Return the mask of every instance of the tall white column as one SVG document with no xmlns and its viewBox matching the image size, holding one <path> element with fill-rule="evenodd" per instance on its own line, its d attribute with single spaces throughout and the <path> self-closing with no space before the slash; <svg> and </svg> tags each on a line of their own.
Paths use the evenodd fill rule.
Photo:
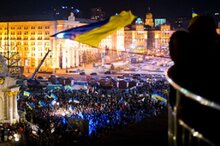
<svg viewBox="0 0 220 146">
<path fill-rule="evenodd" d="M 75 53 L 76 55 L 75 51 L 76 53 L 75 49 L 77 48 L 73 48 L 72 52 L 71 63 L 72 61 L 72 66 L 75 67 L 76 66 L 75 63 L 76 62 L 75 59 Z"/>
<path fill-rule="evenodd" d="M 0 98 L 0 121 L 3 120 L 4 120 L 4 100 L 1 96 Z"/>
<path fill-rule="evenodd" d="M 76 55 L 76 66 L 79 66 L 79 50 L 77 48 L 76 53 L 75 57 Z"/>
<path fill-rule="evenodd" d="M 13 97 L 14 105 L 14 109 L 13 107 L 14 111 L 13 109 L 14 113 L 14 120 L 15 118 L 18 122 L 19 118 L 19 117 L 17 109 L 17 94 Z"/>
<path fill-rule="evenodd" d="M 10 108 L 9 106 L 10 100 L 6 93 L 4 95 L 5 102 L 6 104 L 4 109 L 4 111 L 5 109 L 4 114 L 7 114 L 3 116 L 6 117 L 3 119 L 8 120 L 9 120 L 10 116 L 10 110 L 9 112 Z"/>
<path fill-rule="evenodd" d="M 14 123 L 13 122 L 13 97 L 11 96 L 7 97 L 9 98 L 9 116 L 10 124 Z"/>
</svg>

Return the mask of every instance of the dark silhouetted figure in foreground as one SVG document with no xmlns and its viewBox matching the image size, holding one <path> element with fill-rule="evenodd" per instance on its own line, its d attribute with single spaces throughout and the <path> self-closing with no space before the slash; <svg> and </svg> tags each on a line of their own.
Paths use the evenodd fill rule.
<svg viewBox="0 0 220 146">
<path fill-rule="evenodd" d="M 220 99 L 217 88 L 214 84 L 219 84 L 219 74 L 217 70 L 219 63 L 218 63 L 220 44 L 220 38 L 216 31 L 216 27 L 214 19 L 211 16 L 203 15 L 202 16 L 198 16 L 192 19 L 189 25 L 188 31 L 179 30 L 173 33 L 170 39 L 169 46 L 170 52 L 170 56 L 174 63 L 173 67 L 170 69 L 169 73 L 175 81 L 180 85 L 199 95 L 203 96 L 205 98 L 220 102 Z"/>
<path fill-rule="evenodd" d="M 199 15 L 201 16 L 194 17 L 189 24 L 188 31 L 179 30 L 173 33 L 173 34 L 170 38 L 169 46 L 170 56 L 174 63 L 174 65 L 169 69 L 168 74 L 175 82 L 184 88 L 197 95 L 214 102 L 220 104 L 219 83 L 219 73 L 218 69 L 219 65 L 219 61 L 220 38 L 216 31 L 216 25 L 214 20 L 211 16 L 205 15 Z M 181 107 L 181 117 L 190 127 L 194 128 L 219 145 L 218 135 L 214 134 L 220 130 L 219 121 L 215 117 L 220 114 L 218 110 L 214 110 L 187 98 L 181 98 L 182 102 Z M 175 91 L 172 87 L 170 91 L 170 96 L 169 100 L 171 105 L 175 105 Z"/>
</svg>

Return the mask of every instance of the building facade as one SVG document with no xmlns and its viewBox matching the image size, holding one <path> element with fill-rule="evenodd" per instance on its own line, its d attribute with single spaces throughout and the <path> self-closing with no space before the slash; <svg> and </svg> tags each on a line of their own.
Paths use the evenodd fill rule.
<svg viewBox="0 0 220 146">
<path fill-rule="evenodd" d="M 79 66 L 83 61 L 83 54 L 95 54 L 100 51 L 100 48 L 93 48 L 87 45 L 81 44 L 72 40 L 65 39 L 58 39 L 50 36 L 56 33 L 70 28 L 81 26 L 87 24 L 76 20 L 72 12 L 67 20 L 43 21 L 2 22 L 0 22 L 0 51 L 1 55 L 7 58 L 11 58 L 15 56 L 20 59 L 17 64 L 24 67 L 24 72 L 32 72 L 40 63 L 40 62 L 47 52 L 48 50 L 52 50 L 42 65 L 39 71 L 53 71 L 56 69 L 61 69 L 75 67 Z M 103 40 L 100 44 L 100 47 L 108 47 L 109 49 L 118 50 L 116 49 L 124 50 L 124 33 L 123 28 L 112 35 Z"/>
<path fill-rule="evenodd" d="M 137 24 L 133 27 L 135 28 L 125 30 L 125 48 L 127 51 L 139 53 L 145 53 L 147 50 L 147 39 L 148 37 L 147 32 L 148 31 L 144 30 L 144 25 L 142 24 Z"/>
<path fill-rule="evenodd" d="M 164 23 L 167 21 L 163 21 L 163 23 L 159 24 L 156 26 L 154 26 L 154 19 L 152 13 L 147 13 L 146 16 L 145 22 L 139 23 L 134 24 L 132 27 L 126 27 L 125 32 L 125 49 L 132 52 L 139 54 L 139 53 L 143 54 L 154 55 L 162 56 L 165 52 L 166 56 L 168 51 L 168 46 L 170 37 L 174 31 L 174 30 L 171 29 L 171 25 Z"/>
<path fill-rule="evenodd" d="M 146 14 L 145 25 L 152 27 L 154 27 L 154 21 L 153 14 L 149 12 Z"/>
</svg>

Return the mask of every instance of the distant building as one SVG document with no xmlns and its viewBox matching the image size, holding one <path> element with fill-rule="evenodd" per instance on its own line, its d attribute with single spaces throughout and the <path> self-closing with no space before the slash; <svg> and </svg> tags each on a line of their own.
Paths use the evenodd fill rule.
<svg viewBox="0 0 220 146">
<path fill-rule="evenodd" d="M 26 21 L 4 22 L 0 22 L 0 52 L 2 55 L 7 57 L 7 52 L 16 51 L 21 59 L 20 64 L 24 67 L 25 71 L 29 71 L 32 72 L 38 65 L 48 50 L 52 50 L 41 67 L 39 71 L 55 71 L 55 69 L 64 69 L 78 66 L 83 63 L 83 54 L 89 54 L 92 56 L 91 54 L 96 54 L 100 53 L 100 48 L 93 48 L 87 45 L 78 43 L 78 42 L 66 39 L 58 39 L 50 36 L 56 33 L 67 29 L 84 25 L 89 22 L 82 22 L 82 20 L 75 19 L 75 18 L 72 12 L 68 20 L 33 21 Z M 124 31 L 125 30 L 121 29 L 100 42 L 100 46 L 103 48 L 107 47 L 111 50 L 124 50 Z"/>
<path fill-rule="evenodd" d="M 154 27 L 154 21 L 153 14 L 150 12 L 149 11 L 146 15 L 145 24 L 147 26 Z"/>
<path fill-rule="evenodd" d="M 154 49 L 168 49 L 169 40 L 171 35 L 172 35 L 173 31 L 172 29 L 171 31 L 171 26 L 167 24 L 163 24 L 165 25 L 161 25 L 159 30 L 155 30 L 154 33 Z"/>
<path fill-rule="evenodd" d="M 155 19 L 154 20 L 153 15 L 151 12 L 147 12 L 145 21 L 144 22 L 139 18 L 136 19 L 135 24 L 125 28 L 125 49 L 130 51 L 133 52 L 148 54 L 160 52 L 162 50 L 167 52 L 168 50 L 168 46 L 170 37 L 174 31 L 171 26 L 172 25 L 168 24 L 165 18 Z"/>
<path fill-rule="evenodd" d="M 144 25 L 142 24 L 135 24 L 134 27 L 130 28 L 127 27 L 125 30 L 125 48 L 127 51 L 139 53 L 146 53 L 147 49 L 147 32 L 148 31 L 144 30 Z"/>
<path fill-rule="evenodd" d="M 154 23 L 155 21 L 155 27 L 157 27 L 161 25 L 166 24 L 166 19 L 164 18 L 155 18 Z"/>
<path fill-rule="evenodd" d="M 187 29 L 190 21 L 191 19 L 191 17 L 176 17 L 178 18 L 174 18 L 170 20 L 170 24 L 172 24 L 172 28 L 176 30 L 179 29 Z"/>
</svg>

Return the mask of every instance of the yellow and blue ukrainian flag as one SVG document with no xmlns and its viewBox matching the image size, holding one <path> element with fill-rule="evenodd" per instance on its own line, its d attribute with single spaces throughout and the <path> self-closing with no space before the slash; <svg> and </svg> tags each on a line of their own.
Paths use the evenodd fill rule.
<svg viewBox="0 0 220 146">
<path fill-rule="evenodd" d="M 192 18 L 197 17 L 195 16 L 199 16 L 198 15 L 194 10 L 193 8 L 192 10 Z"/>
<path fill-rule="evenodd" d="M 101 21 L 92 23 L 90 24 L 81 26 L 68 29 L 57 33 L 51 36 L 51 37 L 55 37 L 59 39 L 75 39 L 75 37 L 81 34 L 83 34 L 93 29 L 101 26 L 109 22 L 109 19 L 108 19 Z"/>
<path fill-rule="evenodd" d="M 165 103 L 167 103 L 167 98 L 163 95 L 159 93 L 153 93 L 151 96 L 153 99 L 161 101 Z"/>
<path fill-rule="evenodd" d="M 120 14 L 112 16 L 112 17 L 103 21 L 98 22 L 83 26 L 70 29 L 54 34 L 52 37 L 62 38 L 65 39 L 65 38 L 72 39 L 81 43 L 85 44 L 98 48 L 100 41 L 110 35 L 114 32 L 132 23 L 135 18 L 131 11 L 122 11 Z"/>
<path fill-rule="evenodd" d="M 24 91 L 23 94 L 25 96 L 30 96 L 30 92 L 26 91 Z"/>
</svg>

